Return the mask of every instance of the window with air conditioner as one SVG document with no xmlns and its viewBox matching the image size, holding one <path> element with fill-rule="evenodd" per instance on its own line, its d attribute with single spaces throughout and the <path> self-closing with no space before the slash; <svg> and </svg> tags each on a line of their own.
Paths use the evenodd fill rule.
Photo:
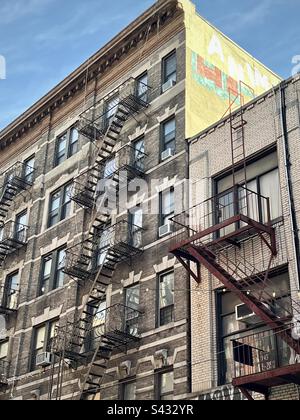
<svg viewBox="0 0 300 420">
<path fill-rule="evenodd" d="M 169 234 L 173 232 L 173 223 L 171 219 L 175 214 L 175 193 L 173 187 L 172 189 L 164 191 L 160 193 L 160 219 L 159 234 L 159 238 Z"/>
<path fill-rule="evenodd" d="M 49 366 L 52 362 L 53 355 L 51 355 L 51 347 L 52 341 L 55 336 L 56 328 L 58 325 L 58 320 L 53 320 L 34 328 L 33 335 L 33 346 L 32 351 L 31 370 L 34 370 L 39 367 L 44 367 Z"/>
<path fill-rule="evenodd" d="M 162 93 L 166 92 L 174 86 L 176 85 L 177 81 L 177 60 L 176 51 L 173 52 L 163 59 L 162 81 Z"/>
<path fill-rule="evenodd" d="M 177 119 L 173 118 L 163 123 L 162 122 L 161 131 L 161 161 L 165 161 L 167 159 L 171 157 L 175 154 L 176 144 L 176 120 Z"/>
</svg>

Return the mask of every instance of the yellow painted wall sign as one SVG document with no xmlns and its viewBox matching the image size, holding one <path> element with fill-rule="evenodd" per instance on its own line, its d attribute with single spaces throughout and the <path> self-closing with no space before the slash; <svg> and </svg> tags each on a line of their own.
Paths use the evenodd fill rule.
<svg viewBox="0 0 300 420">
<path fill-rule="evenodd" d="M 230 91 L 239 93 L 241 87 L 245 103 L 260 95 L 274 86 L 278 85 L 282 79 L 249 54 L 197 14 L 194 4 L 189 0 L 180 0 L 185 13 L 186 41 L 187 48 L 186 57 L 186 133 L 187 138 L 192 137 L 222 118 L 228 108 Z M 240 80 L 254 90 L 240 84 Z"/>
</svg>

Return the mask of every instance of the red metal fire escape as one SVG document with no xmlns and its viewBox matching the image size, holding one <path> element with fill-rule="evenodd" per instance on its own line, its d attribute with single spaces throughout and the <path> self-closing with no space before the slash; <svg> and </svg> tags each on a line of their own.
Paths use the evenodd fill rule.
<svg viewBox="0 0 300 420">
<path fill-rule="evenodd" d="M 294 301 L 290 296 L 288 305 L 280 299 L 276 300 L 270 291 L 272 287 L 272 281 L 269 275 L 273 262 L 277 255 L 276 238 L 276 233 L 271 221 L 270 203 L 269 198 L 247 189 L 245 145 L 245 130 L 246 122 L 244 112 L 242 91 L 249 88 L 241 84 L 239 94 L 233 94 L 230 100 L 229 114 L 232 163 L 233 187 L 225 193 L 217 195 L 173 218 L 176 233 L 174 242 L 171 246 L 170 250 L 199 284 L 201 280 L 202 267 L 209 271 L 227 290 L 236 294 L 242 302 L 250 308 L 272 332 L 296 354 L 300 355 L 300 346 L 299 341 L 293 332 L 294 325 L 287 324 L 295 315 L 300 313 L 299 303 Z M 293 375 L 287 371 L 275 380 L 277 373 L 256 370 L 250 373 L 256 373 L 256 378 L 237 374 L 233 382 L 234 386 L 239 387 L 248 399 L 252 399 L 250 391 L 259 392 L 267 396 L 271 387 L 289 382 L 300 384 L 300 364 L 293 365 Z M 257 269 L 243 251 L 246 242 L 255 239 L 261 248 L 267 250 L 266 266 L 262 272 L 258 273 Z M 236 353 L 248 351 L 253 353 L 253 347 L 241 341 L 236 345 L 238 349 Z M 240 360 L 245 359 L 245 354 L 238 354 Z M 235 105 L 241 106 L 237 111 L 233 112 Z M 237 168 L 240 174 L 237 179 Z"/>
</svg>

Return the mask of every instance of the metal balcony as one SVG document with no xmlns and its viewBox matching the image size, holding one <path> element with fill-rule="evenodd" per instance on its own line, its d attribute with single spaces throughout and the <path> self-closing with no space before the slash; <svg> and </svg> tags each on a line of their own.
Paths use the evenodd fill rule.
<svg viewBox="0 0 300 420">
<path fill-rule="evenodd" d="M 215 196 L 172 218 L 175 228 L 175 232 L 171 247 L 171 252 L 185 248 L 189 244 L 195 246 L 204 244 L 211 249 L 220 245 L 236 245 L 241 241 L 256 235 L 269 235 L 269 240 L 268 245 L 272 253 L 276 255 L 276 247 L 275 232 L 271 225 L 270 199 L 246 188 L 239 186 L 235 186 L 223 193 Z"/>
<path fill-rule="evenodd" d="M 32 186 L 35 178 L 35 169 L 21 162 L 18 162 L 11 167 L 2 174 L 0 182 L 0 217 L 5 218 L 11 203 L 16 195 Z"/>
<path fill-rule="evenodd" d="M 103 138 L 106 135 L 112 113 L 121 107 L 125 112 L 119 122 L 122 126 L 127 119 L 139 113 L 143 109 L 147 108 L 149 105 L 148 98 L 150 90 L 150 87 L 133 78 L 131 78 L 120 85 L 94 105 L 88 109 L 81 115 L 78 128 L 80 133 L 88 138 L 92 141 L 96 141 Z M 113 101 L 115 98 L 115 110 L 112 108 L 107 109 L 107 105 Z"/>
<path fill-rule="evenodd" d="M 4 261 L 7 256 L 24 247 L 27 243 L 29 227 L 24 225 L 13 222 L 8 222 L 0 228 L 0 267 Z"/>
<path fill-rule="evenodd" d="M 249 335 L 243 335 L 232 340 L 233 379 L 233 385 L 240 388 L 247 393 L 254 391 L 268 396 L 270 388 L 292 383 L 300 386 L 300 323 L 286 324 L 281 330 L 277 329 L 259 331 Z M 298 342 L 298 349 L 291 348 L 287 343 L 292 335 Z"/>
<path fill-rule="evenodd" d="M 111 271 L 120 263 L 125 261 L 129 261 L 136 256 L 142 254 L 142 235 L 143 229 L 126 221 L 121 221 L 103 230 L 97 231 L 86 240 L 67 250 L 64 271 L 68 275 L 83 280 L 91 280 L 101 268 L 107 269 Z"/>
<path fill-rule="evenodd" d="M 19 304 L 19 290 L 7 286 L 4 286 L 0 287 L 0 314 L 7 315 L 17 312 Z"/>
<path fill-rule="evenodd" d="M 119 149 L 116 153 L 113 154 L 111 159 L 105 160 L 101 163 L 79 175 L 74 181 L 71 197 L 78 205 L 84 208 L 93 209 L 96 205 L 98 198 L 106 192 L 107 192 L 107 185 L 108 181 L 112 181 L 113 187 L 115 191 L 125 188 L 132 179 L 137 178 L 143 178 L 145 175 L 146 154 L 142 150 L 138 150 L 129 144 L 127 144 Z"/>
<path fill-rule="evenodd" d="M 0 389 L 3 388 L 5 388 L 8 384 L 9 367 L 9 363 L 8 362 L 4 360 L 0 360 Z"/>
<path fill-rule="evenodd" d="M 115 304 L 103 310 L 94 313 L 75 323 L 69 323 L 65 326 L 58 328 L 56 336 L 53 342 L 53 352 L 57 354 L 64 352 L 65 357 L 71 360 L 89 365 L 96 349 L 99 358 L 107 358 L 115 348 L 121 350 L 132 344 L 136 343 L 140 340 L 139 327 L 139 318 L 143 314 L 139 311 L 121 304 Z"/>
</svg>

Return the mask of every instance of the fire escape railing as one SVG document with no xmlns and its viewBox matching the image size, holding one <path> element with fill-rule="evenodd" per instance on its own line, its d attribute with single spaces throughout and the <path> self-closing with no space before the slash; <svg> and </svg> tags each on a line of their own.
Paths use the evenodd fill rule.
<svg viewBox="0 0 300 420">
<path fill-rule="evenodd" d="M 9 208 L 15 196 L 25 190 L 26 190 L 32 186 L 34 182 L 36 170 L 35 169 L 21 162 L 17 162 L 3 173 L 0 178 L 1 180 L 0 185 L 0 219 L 2 219 L 6 217 Z"/>
<path fill-rule="evenodd" d="M 1 286 L 0 289 L 0 314 L 9 314 L 13 313 L 17 311 L 19 306 L 19 290 L 16 288 L 11 287 L 7 286 Z"/>
<path fill-rule="evenodd" d="M 130 111 L 127 118 L 136 114 L 142 109 L 149 106 L 148 100 L 151 87 L 133 78 L 131 78 L 120 85 L 94 105 L 81 114 L 78 127 L 80 133 L 87 137 L 92 141 L 96 141 L 103 138 L 107 132 L 109 121 L 109 115 L 114 111 L 114 107 L 117 109 L 119 105 L 123 105 Z M 107 104 L 111 102 L 116 97 L 115 105 L 108 109 L 107 108 Z M 141 96 L 139 87 L 142 87 L 143 94 Z"/>
<path fill-rule="evenodd" d="M 66 252 L 64 271 L 67 275 L 83 280 L 91 280 L 97 273 L 101 264 L 102 258 L 110 260 L 106 264 L 117 264 L 129 260 L 142 252 L 142 235 L 143 229 L 128 222 L 123 220 L 111 226 L 97 232 L 84 241 L 68 249 Z"/>
<path fill-rule="evenodd" d="M 85 335 L 82 339 L 83 322 L 82 320 L 59 327 L 52 345 L 52 350 L 54 354 L 59 354 L 62 350 L 70 360 L 79 361 L 83 364 L 89 363 L 89 358 L 98 346 L 101 339 L 106 338 L 110 343 L 114 343 L 114 348 L 123 348 L 127 346 L 131 343 L 138 342 L 140 338 L 139 327 L 139 319 L 142 314 L 139 310 L 128 307 L 122 304 L 115 304 L 103 310 L 99 311 L 95 314 L 86 315 L 84 322 Z M 105 353 L 105 345 L 103 350 Z"/>
<path fill-rule="evenodd" d="M 223 242 L 239 234 L 243 237 L 243 234 L 256 234 L 256 228 L 260 228 L 269 233 L 272 233 L 271 224 L 271 215 L 269 198 L 263 196 L 242 186 L 235 186 L 225 192 L 210 198 L 186 211 L 172 218 L 176 230 L 173 236 L 172 244 L 171 248 L 176 248 L 181 245 L 203 243 Z"/>
<path fill-rule="evenodd" d="M 9 364 L 6 360 L 0 360 L 0 388 L 5 387 L 8 385 L 9 369 L 10 365 Z"/>
<path fill-rule="evenodd" d="M 25 225 L 18 223 L 10 221 L 0 227 L 0 267 L 2 266 L 7 256 L 26 246 L 28 238 L 29 227 Z"/>
<path fill-rule="evenodd" d="M 147 154 L 140 150 L 137 150 L 129 144 L 127 144 L 119 149 L 116 153 L 112 155 L 112 159 L 104 162 L 84 172 L 75 178 L 71 194 L 71 199 L 83 208 L 93 209 L 95 207 L 100 196 L 104 194 L 108 191 L 112 180 L 115 191 L 120 189 L 130 181 L 136 177 L 145 177 L 145 163 Z"/>
<path fill-rule="evenodd" d="M 233 364 L 233 377 L 236 379 L 251 375 L 259 374 L 281 368 L 300 364 L 300 341 L 298 341 L 298 352 L 292 349 L 286 344 L 290 335 L 290 331 L 294 332 L 296 337 L 300 338 L 300 323 L 293 323 L 284 325 L 280 330 L 269 329 L 242 336 L 232 340 Z M 284 334 L 287 337 L 284 339 Z"/>
</svg>

